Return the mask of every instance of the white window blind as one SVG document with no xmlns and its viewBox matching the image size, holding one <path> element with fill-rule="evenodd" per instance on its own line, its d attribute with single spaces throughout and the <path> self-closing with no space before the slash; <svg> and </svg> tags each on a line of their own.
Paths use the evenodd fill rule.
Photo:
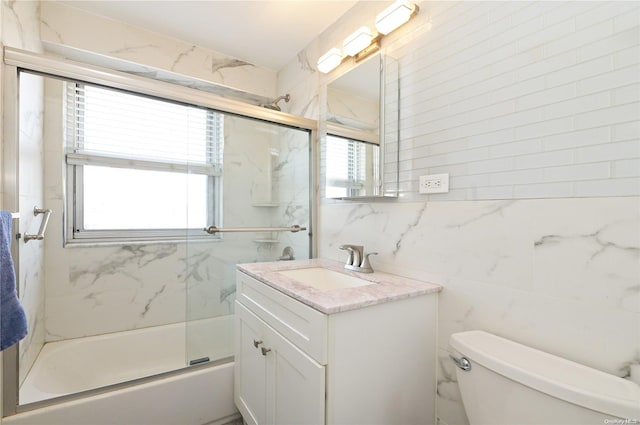
<svg viewBox="0 0 640 425">
<path fill-rule="evenodd" d="M 219 175 L 222 161 L 222 115 L 210 110 L 95 86 L 69 83 L 67 87 L 67 118 L 68 140 L 67 159 L 69 163 L 117 166 L 128 168 L 167 170 L 213 175 Z"/>
</svg>

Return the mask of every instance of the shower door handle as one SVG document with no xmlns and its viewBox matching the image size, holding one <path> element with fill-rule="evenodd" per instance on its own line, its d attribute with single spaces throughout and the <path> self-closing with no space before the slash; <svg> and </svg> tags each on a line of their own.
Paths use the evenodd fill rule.
<svg viewBox="0 0 640 425">
<path fill-rule="evenodd" d="M 35 216 L 43 214 L 43 217 L 38 233 L 34 235 L 32 234 L 24 234 L 24 242 L 26 243 L 32 240 L 44 240 L 45 234 L 52 211 L 51 209 L 42 209 L 35 206 L 33 212 Z"/>
</svg>

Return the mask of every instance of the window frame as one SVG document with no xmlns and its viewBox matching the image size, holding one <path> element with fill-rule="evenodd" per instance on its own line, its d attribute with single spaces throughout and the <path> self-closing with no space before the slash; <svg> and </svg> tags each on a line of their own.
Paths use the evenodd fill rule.
<svg viewBox="0 0 640 425">
<path fill-rule="evenodd" d="M 134 170 L 169 171 L 184 174 L 193 173 L 207 175 L 206 201 L 207 209 L 207 223 L 222 223 L 222 145 L 224 138 L 223 113 L 210 108 L 122 89 L 77 81 L 64 80 L 64 88 L 65 98 L 63 107 L 64 121 L 67 127 L 65 131 L 65 152 L 64 157 L 66 170 L 67 206 L 65 225 L 64 245 L 109 244 L 125 245 L 139 243 L 154 243 L 205 240 L 209 241 L 222 239 L 220 235 L 209 235 L 201 228 L 129 229 L 84 229 L 84 166 L 93 165 Z M 79 86 L 87 85 L 180 105 L 201 108 L 207 111 L 207 120 L 212 119 L 220 133 L 208 135 L 207 144 L 218 150 L 216 159 L 209 149 L 207 164 L 191 164 L 178 161 L 174 162 L 144 158 L 133 160 L 122 155 L 105 155 L 81 152 L 83 143 L 76 130 L 83 115 L 76 113 L 76 105 L 78 98 L 74 95 L 72 101 L 68 100 L 69 92 Z M 73 111 L 69 110 L 69 102 L 73 102 Z M 153 206 L 149 206 L 149 213 L 153 213 Z"/>
</svg>

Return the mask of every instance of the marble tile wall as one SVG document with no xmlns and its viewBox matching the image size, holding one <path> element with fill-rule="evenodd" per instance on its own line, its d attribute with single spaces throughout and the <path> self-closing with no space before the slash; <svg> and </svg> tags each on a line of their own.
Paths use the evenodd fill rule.
<svg viewBox="0 0 640 425">
<path fill-rule="evenodd" d="M 20 1 L 2 0 L 2 41 L 4 45 L 31 51 L 38 52 L 42 52 L 42 46 L 40 36 L 40 25 L 39 20 L 41 9 L 40 1 L 30 1 L 32 0 Z"/>
<path fill-rule="evenodd" d="M 444 285 L 439 308 L 439 349 L 438 411 L 444 422 L 450 424 L 466 424 L 456 384 L 453 366 L 448 359 L 448 337 L 455 332 L 473 329 L 483 329 L 619 376 L 627 375 L 629 363 L 638 362 L 640 353 L 640 301 L 638 275 L 640 260 L 640 199 L 633 197 L 553 200 L 475 201 L 388 203 L 361 203 L 322 205 L 320 213 L 319 255 L 342 261 L 343 253 L 337 247 L 344 242 L 363 244 L 367 250 L 381 253 L 372 259 L 373 268 Z"/>
<path fill-rule="evenodd" d="M 344 254 L 337 247 L 344 243 L 363 244 L 367 250 L 381 253 L 372 259 L 373 268 L 444 285 L 439 307 L 438 423 L 448 425 L 467 425 L 453 367 L 448 358 L 448 336 L 460 330 L 483 329 L 619 376 L 628 374 L 629 363 L 640 363 L 640 207 L 638 101 L 638 4 L 603 2 L 420 2 L 420 15 L 382 41 L 382 50 L 400 61 L 400 153 L 401 197 L 393 202 L 355 202 L 320 200 L 318 256 L 341 260 Z M 313 119 L 326 113 L 325 84 L 355 65 L 348 60 L 327 76 L 313 71 L 317 58 L 361 25 L 372 22 L 370 8 L 379 9 L 375 2 L 358 4 L 279 73 L 279 85 L 290 92 L 307 90 L 308 103 L 295 110 Z M 452 191 L 445 195 L 419 195 L 415 185 L 420 174 L 450 172 Z"/>
<path fill-rule="evenodd" d="M 60 46 L 107 56 L 198 79 L 272 98 L 276 97 L 276 73 L 236 59 L 213 52 L 193 44 L 82 11 L 68 4 L 45 1 L 40 4 L 40 26 L 42 41 L 49 50 Z"/>
</svg>

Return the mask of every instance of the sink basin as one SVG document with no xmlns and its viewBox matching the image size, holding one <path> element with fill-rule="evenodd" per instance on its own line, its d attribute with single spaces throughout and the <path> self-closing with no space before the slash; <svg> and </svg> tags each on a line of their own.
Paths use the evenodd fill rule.
<svg viewBox="0 0 640 425">
<path fill-rule="evenodd" d="M 277 272 L 283 275 L 295 280 L 305 285 L 321 290 L 329 290 L 350 288 L 369 285 L 375 282 L 369 281 L 321 267 L 307 268 L 283 271 Z"/>
</svg>

